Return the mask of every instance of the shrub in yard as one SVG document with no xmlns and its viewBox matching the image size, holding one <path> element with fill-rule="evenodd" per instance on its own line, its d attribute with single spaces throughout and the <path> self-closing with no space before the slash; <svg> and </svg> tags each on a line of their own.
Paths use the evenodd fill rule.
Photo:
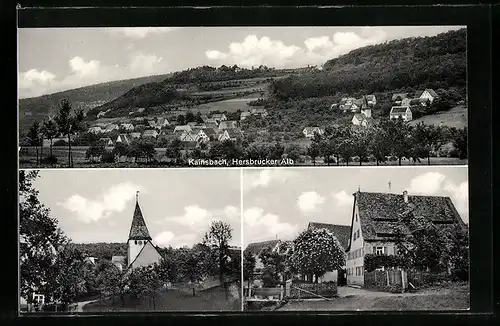
<svg viewBox="0 0 500 326">
<path fill-rule="evenodd" d="M 388 161 L 393 162 L 397 161 L 399 159 L 397 157 L 393 156 L 389 156 Z"/>
<path fill-rule="evenodd" d="M 115 163 L 115 155 L 110 151 L 106 151 L 102 154 L 101 158 L 101 162 L 106 163 Z"/>
<path fill-rule="evenodd" d="M 453 158 L 459 158 L 459 153 L 457 149 L 454 148 L 452 149 L 448 152 L 448 157 Z"/>
<path fill-rule="evenodd" d="M 55 155 L 51 155 L 47 157 L 42 159 L 41 162 L 43 164 L 47 164 L 52 165 L 57 164 L 58 160 L 58 159 Z"/>
<path fill-rule="evenodd" d="M 353 157 L 352 161 L 355 162 L 359 162 L 360 160 L 361 159 L 357 156 Z"/>
</svg>

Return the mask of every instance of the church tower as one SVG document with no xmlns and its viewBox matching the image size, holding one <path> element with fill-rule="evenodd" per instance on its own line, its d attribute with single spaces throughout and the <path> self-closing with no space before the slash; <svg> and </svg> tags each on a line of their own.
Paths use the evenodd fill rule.
<svg viewBox="0 0 500 326">
<path fill-rule="evenodd" d="M 153 247 L 151 241 L 152 239 L 150 235 L 147 227 L 140 207 L 138 201 L 138 191 L 136 194 L 136 203 L 131 226 L 128 239 L 127 260 L 127 264 L 129 268 L 139 257 L 142 254 L 144 247 Z"/>
</svg>

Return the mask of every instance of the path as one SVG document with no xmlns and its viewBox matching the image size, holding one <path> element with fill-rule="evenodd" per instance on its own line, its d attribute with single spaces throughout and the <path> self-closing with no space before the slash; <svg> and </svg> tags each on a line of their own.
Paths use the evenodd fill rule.
<svg viewBox="0 0 500 326">
<path fill-rule="evenodd" d="M 91 300 L 79 302 L 75 303 L 77 304 L 77 307 L 76 312 L 83 312 L 83 307 L 88 304 L 94 302 L 98 301 L 96 298 L 95 300 Z"/>
</svg>

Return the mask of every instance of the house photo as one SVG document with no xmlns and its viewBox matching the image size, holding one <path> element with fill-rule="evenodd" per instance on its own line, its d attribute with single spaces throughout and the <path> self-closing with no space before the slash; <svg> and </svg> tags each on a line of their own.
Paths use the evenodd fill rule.
<svg viewBox="0 0 500 326">
<path fill-rule="evenodd" d="M 323 310 L 380 310 L 383 304 L 385 310 L 401 309 L 405 305 L 410 310 L 428 309 L 432 310 L 467 309 L 470 292 L 468 280 L 468 177 L 467 166 L 435 167 L 384 169 L 353 167 L 349 174 L 339 169 L 253 169 L 243 171 L 243 183 L 244 209 L 242 218 L 244 239 L 243 259 L 244 309 L 259 310 L 263 306 L 273 306 L 280 311 Z"/>
</svg>

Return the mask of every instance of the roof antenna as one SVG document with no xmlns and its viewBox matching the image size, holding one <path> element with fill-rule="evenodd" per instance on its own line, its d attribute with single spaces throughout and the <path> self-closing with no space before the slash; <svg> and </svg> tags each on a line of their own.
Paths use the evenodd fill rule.
<svg viewBox="0 0 500 326">
<path fill-rule="evenodd" d="M 391 186 L 392 184 L 390 180 L 388 183 L 389 188 L 389 192 L 391 192 Z"/>
</svg>

